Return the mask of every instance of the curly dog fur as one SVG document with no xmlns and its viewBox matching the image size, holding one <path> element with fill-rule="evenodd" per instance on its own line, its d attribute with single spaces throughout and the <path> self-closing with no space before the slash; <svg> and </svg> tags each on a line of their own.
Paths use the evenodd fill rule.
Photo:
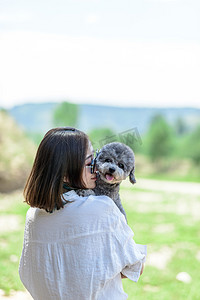
<svg viewBox="0 0 200 300">
<path fill-rule="evenodd" d="M 126 214 L 122 205 L 120 197 L 119 192 L 120 183 L 128 177 L 131 183 L 133 184 L 136 182 L 134 173 L 135 163 L 135 159 L 134 154 L 131 148 L 124 144 L 117 142 L 113 142 L 103 146 L 96 160 L 96 166 L 98 173 L 98 178 L 96 184 L 96 188 L 94 189 L 95 195 L 106 195 L 110 197 L 115 203 L 120 210 L 126 218 Z"/>
<path fill-rule="evenodd" d="M 126 214 L 121 202 L 119 191 L 120 183 L 124 180 L 129 176 L 129 179 L 132 184 L 136 183 L 134 172 L 135 165 L 135 161 L 134 154 L 131 148 L 126 145 L 118 142 L 114 142 L 104 145 L 100 151 L 96 159 L 97 179 L 96 183 L 96 187 L 92 190 L 80 190 L 76 191 L 80 196 L 97 195 L 106 195 L 110 197 L 115 203 L 119 209 L 124 215 L 127 220 Z"/>
</svg>

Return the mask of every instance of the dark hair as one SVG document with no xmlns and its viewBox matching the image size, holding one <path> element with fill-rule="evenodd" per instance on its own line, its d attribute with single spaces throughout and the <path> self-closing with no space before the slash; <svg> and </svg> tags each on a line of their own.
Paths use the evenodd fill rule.
<svg viewBox="0 0 200 300">
<path fill-rule="evenodd" d="M 86 188 L 82 179 L 82 175 L 89 142 L 88 136 L 84 133 L 74 128 L 66 127 L 60 127 L 58 128 L 53 128 L 46 133 L 38 148 L 33 166 L 24 189 L 24 193 L 25 201 L 32 207 L 38 207 L 50 212 L 55 209 L 59 209 L 63 207 L 62 195 L 63 193 L 63 180 L 66 176 L 68 185 L 75 188 L 85 189 Z"/>
</svg>

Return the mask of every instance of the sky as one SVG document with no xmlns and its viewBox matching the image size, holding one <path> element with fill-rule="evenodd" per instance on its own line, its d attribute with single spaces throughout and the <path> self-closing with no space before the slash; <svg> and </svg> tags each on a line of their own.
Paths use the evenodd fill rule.
<svg viewBox="0 0 200 300">
<path fill-rule="evenodd" d="M 29 102 L 47 102 L 68 101 L 78 103 L 88 103 L 120 106 L 175 107 L 187 106 L 200 108 L 200 0 L 194 0 L 47 0 L 0 0 L 0 107 L 7 108 Z"/>
</svg>

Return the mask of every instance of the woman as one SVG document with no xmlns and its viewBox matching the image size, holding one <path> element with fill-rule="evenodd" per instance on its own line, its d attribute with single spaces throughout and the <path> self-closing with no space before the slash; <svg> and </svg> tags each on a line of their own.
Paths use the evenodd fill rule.
<svg viewBox="0 0 200 300">
<path fill-rule="evenodd" d="M 24 191 L 25 201 L 31 206 L 27 213 L 23 249 L 20 262 L 19 271 L 20 277 L 24 285 L 35 300 L 117 300 L 128 299 L 123 290 L 121 277 L 127 277 L 136 282 L 142 272 L 145 255 L 141 253 L 138 247 L 132 239 L 133 233 L 127 224 L 124 217 L 111 199 L 106 196 L 97 196 L 81 197 L 76 194 L 76 189 L 91 189 L 95 187 L 96 174 L 92 167 L 93 157 L 93 150 L 90 142 L 86 134 L 74 128 L 63 127 L 51 129 L 44 137 L 39 146 L 33 166 Z"/>
</svg>

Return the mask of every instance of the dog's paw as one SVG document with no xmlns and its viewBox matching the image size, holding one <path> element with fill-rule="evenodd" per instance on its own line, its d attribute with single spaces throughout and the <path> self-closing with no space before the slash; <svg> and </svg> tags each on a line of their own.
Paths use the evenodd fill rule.
<svg viewBox="0 0 200 300">
<path fill-rule="evenodd" d="M 91 195 L 95 195 L 94 191 L 90 189 L 78 189 L 77 191 L 76 189 L 76 194 L 77 192 L 78 196 L 83 197 L 87 197 Z"/>
</svg>

